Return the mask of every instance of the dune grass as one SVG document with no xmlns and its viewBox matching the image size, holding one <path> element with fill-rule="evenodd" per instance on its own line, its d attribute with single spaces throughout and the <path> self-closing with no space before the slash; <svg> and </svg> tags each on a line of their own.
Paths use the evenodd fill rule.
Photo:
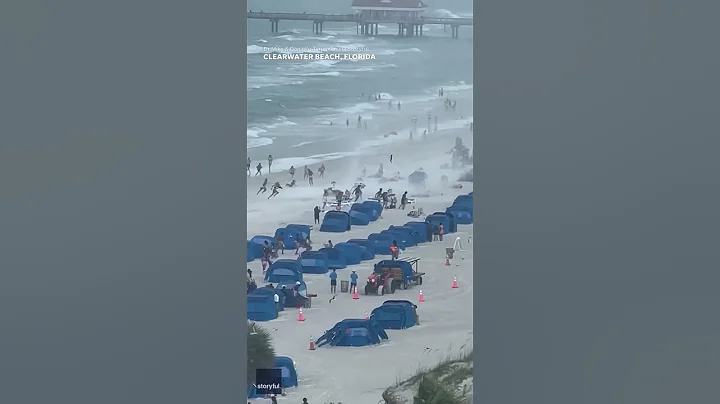
<svg viewBox="0 0 720 404">
<path fill-rule="evenodd" d="M 472 401 L 466 397 L 467 388 L 459 389 L 460 384 L 472 375 L 472 348 L 456 354 L 449 354 L 434 366 L 430 368 L 419 368 L 414 375 L 405 380 L 398 380 L 396 384 L 383 392 L 382 397 L 386 404 L 409 404 L 406 398 L 400 398 L 399 390 L 413 390 L 413 404 L 467 404 Z"/>
</svg>

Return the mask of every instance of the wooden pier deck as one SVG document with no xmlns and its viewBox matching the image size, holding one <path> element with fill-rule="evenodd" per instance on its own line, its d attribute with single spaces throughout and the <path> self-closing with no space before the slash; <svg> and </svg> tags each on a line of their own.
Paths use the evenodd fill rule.
<svg viewBox="0 0 720 404">
<path fill-rule="evenodd" d="M 450 18 L 422 17 L 415 19 L 393 18 L 365 20 L 358 14 L 318 14 L 294 13 L 258 12 L 248 11 L 246 19 L 262 19 L 271 21 L 271 32 L 275 33 L 279 32 L 279 21 L 283 20 L 296 21 L 313 21 L 313 33 L 321 35 L 323 28 L 323 23 L 327 22 L 338 23 L 355 23 L 358 35 L 377 36 L 379 24 L 398 24 L 398 36 L 423 36 L 423 25 L 436 25 L 451 26 L 452 38 L 457 39 L 459 35 L 459 26 L 473 26 L 473 18 Z"/>
</svg>

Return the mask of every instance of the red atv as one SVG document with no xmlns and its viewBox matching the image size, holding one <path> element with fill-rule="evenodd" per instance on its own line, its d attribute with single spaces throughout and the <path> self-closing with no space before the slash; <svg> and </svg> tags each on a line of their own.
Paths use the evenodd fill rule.
<svg viewBox="0 0 720 404">
<path fill-rule="evenodd" d="M 371 274 L 367 279 L 367 283 L 365 286 L 365 295 L 382 295 L 395 293 L 396 288 L 396 284 L 393 280 L 392 273 L 388 270 L 381 271 L 383 272 Z"/>
</svg>

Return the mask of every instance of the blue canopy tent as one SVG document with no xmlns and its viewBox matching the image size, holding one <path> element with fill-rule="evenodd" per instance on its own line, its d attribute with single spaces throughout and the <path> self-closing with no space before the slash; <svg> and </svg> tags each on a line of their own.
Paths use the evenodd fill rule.
<svg viewBox="0 0 720 404">
<path fill-rule="evenodd" d="M 368 240 L 371 241 L 387 239 L 391 242 L 395 241 L 399 248 L 403 250 L 407 248 L 407 246 L 403 240 L 403 238 L 407 236 L 402 235 L 403 237 L 399 237 L 400 235 L 391 234 L 386 232 L 387 233 L 373 233 L 368 236 Z"/>
<path fill-rule="evenodd" d="M 374 309 L 371 314 L 371 319 L 376 320 L 385 330 L 389 329 L 400 330 L 409 328 L 418 324 L 417 306 L 409 301 L 405 300 L 389 300 L 384 302 L 381 306 Z"/>
<path fill-rule="evenodd" d="M 299 233 L 306 239 L 307 239 L 311 236 L 312 226 L 308 225 L 300 224 L 289 224 L 284 227 L 292 231 L 295 236 Z"/>
<path fill-rule="evenodd" d="M 320 231 L 324 232 L 340 233 L 351 230 L 351 220 L 350 216 L 347 212 L 339 211 L 330 211 L 325 214 L 322 223 L 320 227 Z"/>
<path fill-rule="evenodd" d="M 372 221 L 372 217 L 368 216 L 366 213 L 355 210 L 351 210 L 347 213 L 350 215 L 350 224 L 354 226 L 365 226 L 369 225 Z"/>
<path fill-rule="evenodd" d="M 471 195 L 461 195 L 457 197 L 456 197 L 453 203 L 461 202 L 465 203 L 469 203 L 471 206 L 473 203 L 473 196 Z"/>
<path fill-rule="evenodd" d="M 305 251 L 300 255 L 299 262 L 302 268 L 302 272 L 306 274 L 324 274 L 329 271 L 329 267 L 328 258 L 326 254 L 322 252 L 316 251 Z"/>
<path fill-rule="evenodd" d="M 458 201 L 454 201 L 451 207 L 460 207 L 468 210 L 472 212 L 473 210 L 473 205 L 472 201 L 462 200 Z"/>
<path fill-rule="evenodd" d="M 301 265 L 297 260 L 281 259 L 272 263 L 265 274 L 265 281 L 273 283 L 278 283 L 293 284 L 297 281 L 301 281 L 303 278 L 302 274 L 303 274 Z"/>
<path fill-rule="evenodd" d="M 412 173 L 408 176 L 408 180 L 409 184 L 410 185 L 416 188 L 425 188 L 425 183 L 427 179 L 427 174 L 423 171 L 418 170 Z"/>
<path fill-rule="evenodd" d="M 365 213 L 360 211 L 352 210 L 352 209 L 348 212 L 351 221 L 351 225 L 364 226 L 368 225 L 372 221 L 373 221 L 372 217 Z"/>
<path fill-rule="evenodd" d="M 282 292 L 274 287 L 264 286 L 266 287 L 261 287 L 255 290 L 252 294 L 258 295 L 268 295 L 274 298 L 274 295 L 278 295 L 280 299 L 278 309 L 280 311 L 284 311 L 284 306 L 282 296 Z"/>
<path fill-rule="evenodd" d="M 268 288 L 258 288 L 247 296 L 247 319 L 253 321 L 268 321 L 278 318 L 278 313 L 275 304 L 273 294 L 268 294 L 262 290 Z"/>
<path fill-rule="evenodd" d="M 346 243 L 354 244 L 361 247 L 361 258 L 363 261 L 367 260 L 371 260 L 375 258 L 374 245 L 373 243 L 366 239 L 349 239 Z"/>
<path fill-rule="evenodd" d="M 284 227 L 280 227 L 275 232 L 275 239 L 278 239 L 281 234 L 284 242 L 285 249 L 291 250 L 297 248 L 296 238 L 296 234 L 299 232 L 295 229 Z"/>
<path fill-rule="evenodd" d="M 376 201 L 365 201 L 361 203 L 361 204 L 371 209 L 372 209 L 372 215 L 375 219 L 376 220 L 380 217 L 383 210 L 383 207 L 381 203 Z"/>
<path fill-rule="evenodd" d="M 298 377 L 294 362 L 291 358 L 284 356 L 276 356 L 275 361 L 274 368 L 278 368 L 281 369 L 282 379 L 281 384 L 283 389 L 291 387 L 298 387 Z"/>
<path fill-rule="evenodd" d="M 335 346 L 365 346 L 378 344 L 383 340 L 387 340 L 388 336 L 382 326 L 372 318 L 368 320 L 362 319 L 346 319 L 339 322 L 331 329 L 327 331 L 315 342 L 318 347 L 326 345 Z"/>
<path fill-rule="evenodd" d="M 445 233 L 447 234 L 450 227 L 450 215 L 444 214 L 433 214 L 426 217 L 425 221 L 431 225 L 434 233 L 436 232 L 440 224 L 442 224 Z"/>
<path fill-rule="evenodd" d="M 414 242 L 414 246 L 415 245 L 426 242 L 427 240 L 423 233 L 420 233 L 411 227 L 407 226 L 393 226 L 395 225 L 389 227 L 388 231 L 402 232 L 410 236 Z"/>
<path fill-rule="evenodd" d="M 450 213 L 455 217 L 457 224 L 473 224 L 473 216 L 472 211 L 468 209 L 461 206 L 452 206 L 446 209 L 446 213 Z"/>
<path fill-rule="evenodd" d="M 327 261 L 329 269 L 342 269 L 347 267 L 347 261 L 342 251 L 335 248 L 321 248 L 317 252 L 325 253 L 327 257 Z"/>
<path fill-rule="evenodd" d="M 393 234 L 384 233 L 373 233 L 368 236 L 368 241 L 372 243 L 371 246 L 373 248 L 373 252 L 377 255 L 391 255 L 390 247 L 392 246 L 393 241 L 395 241 L 400 250 L 404 250 L 405 246 L 401 239 L 400 239 Z"/>
<path fill-rule="evenodd" d="M 294 361 L 290 358 L 285 356 L 275 356 L 274 368 L 280 369 L 282 377 L 281 386 L 284 389 L 292 387 L 296 387 L 299 385 L 297 372 Z M 256 388 L 251 385 L 248 390 L 247 398 L 251 399 L 263 397 L 263 395 L 257 393 Z"/>
<path fill-rule="evenodd" d="M 413 222 L 408 222 L 402 227 L 409 227 L 421 235 L 421 236 L 425 242 L 432 240 L 431 234 L 428 234 L 428 226 L 426 222 L 412 221 Z"/>
<path fill-rule="evenodd" d="M 260 258 L 263 256 L 264 242 L 267 241 L 269 245 L 276 249 L 277 245 L 277 241 L 271 236 L 258 235 L 251 238 L 252 245 L 254 254 L 255 257 Z"/>
<path fill-rule="evenodd" d="M 255 248 L 250 240 L 247 240 L 247 257 L 245 261 L 250 262 L 254 261 L 257 257 L 255 255 Z"/>
<path fill-rule="evenodd" d="M 298 307 L 296 297 L 294 294 L 293 289 L 296 285 L 296 282 L 285 282 L 276 284 L 276 288 L 285 295 L 284 307 Z M 307 298 L 308 296 L 307 285 L 304 281 L 300 280 L 300 285 L 298 285 L 298 292 L 302 297 Z"/>
<path fill-rule="evenodd" d="M 377 220 L 379 216 L 379 212 L 376 205 L 361 203 L 355 203 L 351 205 L 350 211 L 353 212 L 353 211 L 357 212 L 362 213 L 369 217 L 371 222 Z"/>
<path fill-rule="evenodd" d="M 457 232 L 457 221 L 455 217 L 452 212 L 434 212 L 433 215 L 444 215 L 448 217 L 449 219 L 449 227 L 444 227 L 444 233 L 447 234 Z"/>
<path fill-rule="evenodd" d="M 357 244 L 345 242 L 336 244 L 334 248 L 342 252 L 345 258 L 347 265 L 353 265 L 360 264 L 362 260 L 363 251 L 363 247 Z"/>
<path fill-rule="evenodd" d="M 401 242 L 406 248 L 413 247 L 417 245 L 416 239 L 407 232 L 401 230 L 393 229 L 389 228 L 389 229 L 381 231 L 381 234 L 387 234 L 395 237 L 398 242 L 399 246 Z"/>
</svg>

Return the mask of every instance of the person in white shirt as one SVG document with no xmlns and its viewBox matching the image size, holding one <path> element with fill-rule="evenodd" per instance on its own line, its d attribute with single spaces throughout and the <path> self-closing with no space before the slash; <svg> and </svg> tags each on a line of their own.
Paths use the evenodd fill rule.
<svg viewBox="0 0 720 404">
<path fill-rule="evenodd" d="M 277 313 L 278 312 L 280 311 L 280 301 L 279 294 L 277 293 L 274 294 L 274 300 Z"/>
</svg>

